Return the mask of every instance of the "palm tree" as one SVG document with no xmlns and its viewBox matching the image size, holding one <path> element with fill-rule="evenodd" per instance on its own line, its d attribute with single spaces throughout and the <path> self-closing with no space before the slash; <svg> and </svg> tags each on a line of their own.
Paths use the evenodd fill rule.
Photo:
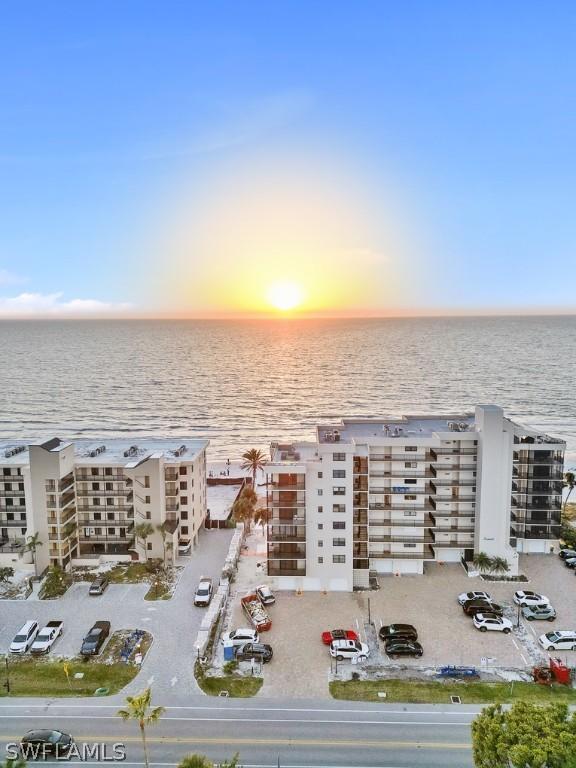
<svg viewBox="0 0 576 768">
<path fill-rule="evenodd" d="M 253 489 L 249 486 L 245 486 L 239 496 L 234 503 L 232 509 L 232 513 L 235 520 L 244 523 L 246 534 L 249 534 L 252 522 L 255 515 L 255 509 L 257 500 L 257 496 Z"/>
<path fill-rule="evenodd" d="M 31 552 L 33 560 L 35 575 L 37 577 L 36 553 L 38 548 L 44 544 L 40 539 L 40 534 L 37 532 L 27 537 L 26 545 L 25 550 Z"/>
<path fill-rule="evenodd" d="M 473 560 L 473 564 L 480 572 L 484 572 L 490 569 L 492 563 L 492 559 L 484 552 L 479 552 L 474 556 Z"/>
<path fill-rule="evenodd" d="M 564 475 L 564 482 L 563 484 L 565 488 L 568 488 L 568 493 L 564 501 L 563 510 L 563 514 L 565 514 L 568 501 L 572 492 L 576 486 L 576 474 L 572 471 L 567 471 Z"/>
<path fill-rule="evenodd" d="M 166 540 L 167 536 L 166 521 L 156 526 L 156 530 L 160 533 L 162 542 L 163 552 L 163 563 L 165 569 L 166 567 L 166 558 L 167 544 Z"/>
<path fill-rule="evenodd" d="M 263 528 L 263 535 L 265 535 L 267 523 L 270 521 L 271 513 L 268 507 L 260 507 L 255 510 L 254 516 L 254 520 L 256 524 L 261 524 Z"/>
<path fill-rule="evenodd" d="M 251 471 L 252 475 L 252 487 L 256 489 L 256 477 L 258 469 L 263 471 L 266 461 L 266 456 L 260 449 L 250 449 L 241 455 L 243 460 L 241 467 L 242 469 Z"/>
<path fill-rule="evenodd" d="M 117 715 L 125 721 L 132 720 L 137 720 L 139 725 L 143 744 L 145 764 L 146 768 L 149 768 L 149 763 L 148 750 L 146 740 L 146 726 L 157 723 L 166 709 L 163 707 L 151 707 L 151 688 L 147 687 L 140 695 L 126 697 L 126 708 L 117 711 Z"/>
<path fill-rule="evenodd" d="M 491 558 L 490 571 L 494 573 L 506 573 L 510 571 L 510 566 L 506 558 L 495 556 L 497 557 Z"/>
<path fill-rule="evenodd" d="M 145 557 L 146 563 L 148 560 L 147 547 L 146 543 L 148 538 L 154 533 L 154 526 L 148 522 L 136 524 L 134 530 L 135 535 L 138 539 L 142 540 L 145 552 Z"/>
</svg>

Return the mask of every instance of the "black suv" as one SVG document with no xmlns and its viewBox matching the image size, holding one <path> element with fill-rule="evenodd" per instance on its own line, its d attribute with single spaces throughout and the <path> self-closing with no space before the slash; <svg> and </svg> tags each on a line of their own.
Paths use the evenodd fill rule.
<svg viewBox="0 0 576 768">
<path fill-rule="evenodd" d="M 95 655 L 99 652 L 110 632 L 110 622 L 106 621 L 98 621 L 93 625 L 88 634 L 83 640 L 80 652 L 83 656 Z"/>
<path fill-rule="evenodd" d="M 418 634 L 416 629 L 413 625 L 396 623 L 390 625 L 382 626 L 379 632 L 379 638 L 385 642 L 392 639 L 400 638 L 415 641 L 418 639 Z"/>
<path fill-rule="evenodd" d="M 465 602 L 462 607 L 465 614 L 472 617 L 479 613 L 484 613 L 488 612 L 499 616 L 503 616 L 503 609 L 500 605 L 484 600 L 470 600 Z"/>
<path fill-rule="evenodd" d="M 58 758 L 66 757 L 74 743 L 74 739 L 69 735 L 63 732 L 56 730 L 35 730 L 27 732 L 20 742 L 20 751 L 24 760 L 33 760 L 42 759 L 49 755 Z"/>
<path fill-rule="evenodd" d="M 273 653 L 271 645 L 260 643 L 247 643 L 238 648 L 236 652 L 236 659 L 240 661 L 253 659 L 262 661 L 264 663 L 268 662 L 272 659 Z"/>
</svg>

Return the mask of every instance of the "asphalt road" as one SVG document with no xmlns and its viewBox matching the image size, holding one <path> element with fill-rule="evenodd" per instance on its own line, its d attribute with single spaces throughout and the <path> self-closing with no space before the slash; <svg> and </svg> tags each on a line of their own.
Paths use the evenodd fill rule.
<svg viewBox="0 0 576 768">
<path fill-rule="evenodd" d="M 478 710 L 473 708 L 425 707 L 394 705 L 375 705 L 347 702 L 313 704 L 254 701 L 247 703 L 237 700 L 215 700 L 211 702 L 198 698 L 198 704 L 168 707 L 160 723 L 148 729 L 148 741 L 152 766 L 175 766 L 186 753 L 198 752 L 218 761 L 239 753 L 242 766 L 254 768 L 305 768 L 414 768 L 467 768 L 473 766 L 470 743 L 470 723 Z M 104 742 L 110 746 L 114 743 L 125 743 L 127 752 L 124 765 L 138 766 L 143 764 L 141 743 L 137 723 L 123 723 L 115 713 L 119 705 L 86 703 L 64 704 L 55 701 L 32 705 L 22 700 L 8 703 L 5 699 L 0 704 L 0 750 L 3 758 L 6 743 L 18 740 L 28 730 L 34 728 L 58 728 L 73 735 L 77 742 Z M 104 761 L 92 764 L 111 765 Z"/>
</svg>

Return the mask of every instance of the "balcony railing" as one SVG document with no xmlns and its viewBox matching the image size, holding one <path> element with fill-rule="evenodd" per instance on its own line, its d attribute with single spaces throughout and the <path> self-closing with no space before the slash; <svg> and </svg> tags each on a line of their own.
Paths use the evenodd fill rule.
<svg viewBox="0 0 576 768">
<path fill-rule="evenodd" d="M 453 548 L 451 547 L 469 548 L 474 545 L 473 539 L 462 540 L 456 539 L 450 539 L 446 540 L 440 539 L 433 544 L 434 548 Z"/>
<path fill-rule="evenodd" d="M 16 552 L 20 553 L 25 551 L 26 545 L 24 539 L 2 539 L 0 542 L 0 553 L 6 554 L 7 553 L 12 553 Z"/>
<path fill-rule="evenodd" d="M 389 551 L 383 552 L 370 552 L 369 555 L 370 559 L 404 559 L 427 560 L 435 560 L 435 555 L 430 545 L 425 545 L 422 552 L 415 553 L 411 553 L 407 551 L 393 552 Z"/>
<path fill-rule="evenodd" d="M 0 492 L 0 497 L 22 497 L 26 494 L 24 489 L 18 489 L 6 490 L 2 489 Z"/>
<path fill-rule="evenodd" d="M 269 576 L 306 576 L 306 567 L 293 569 L 291 568 L 283 568 L 275 567 L 271 561 L 268 561 L 267 572 Z"/>
<path fill-rule="evenodd" d="M 371 495 L 374 494 L 424 494 L 431 493 L 432 491 L 430 484 L 418 486 L 419 485 L 403 485 L 397 482 L 395 485 L 385 486 L 375 486 L 371 485 L 369 491 Z"/>
<path fill-rule="evenodd" d="M 306 490 L 305 481 L 280 481 L 276 482 L 273 482 L 271 486 L 274 490 L 279 491 L 285 491 Z"/>
<path fill-rule="evenodd" d="M 379 534 L 375 536 L 370 534 L 369 542 L 383 542 L 418 543 L 433 543 L 435 540 L 432 535 L 417 536 L 390 534 L 392 535 L 383 535 Z"/>
<path fill-rule="evenodd" d="M 424 451 L 419 451 L 417 452 L 389 453 L 375 453 L 370 455 L 370 461 L 426 461 L 429 457 L 430 454 Z"/>
<path fill-rule="evenodd" d="M 74 485 L 74 477 L 73 473 L 71 473 L 62 479 L 58 483 L 58 491 L 61 493 L 65 492 L 66 490 Z"/>
<path fill-rule="evenodd" d="M 100 534 L 91 534 L 89 537 L 83 534 L 79 536 L 79 541 L 81 544 L 101 542 L 120 542 L 128 544 L 134 544 L 134 536 L 128 531 L 125 536 Z"/>
<path fill-rule="evenodd" d="M 372 527 L 383 527 L 396 526 L 420 528 L 429 528 L 434 527 L 435 523 L 430 515 L 426 514 L 421 519 L 405 518 L 394 518 L 387 516 L 381 519 L 370 517 L 369 525 L 370 531 L 370 538 L 372 538 Z"/>
<path fill-rule="evenodd" d="M 451 479 L 449 478 L 437 478 L 437 477 L 432 480 L 430 484 L 437 487 L 444 487 L 473 486 L 477 484 L 477 478 L 464 478 L 466 479 L 456 478 Z"/>
<path fill-rule="evenodd" d="M 426 502 L 418 506 L 407 504 L 402 504 L 398 502 L 385 503 L 383 502 L 376 502 L 370 503 L 369 507 L 370 511 L 385 510 L 408 511 L 422 512 L 435 509 L 435 506 L 429 501 Z"/>
<path fill-rule="evenodd" d="M 26 527 L 26 519 L 23 520 L 9 519 L 4 515 L 0 515 L 0 526 L 13 527 Z"/>
<path fill-rule="evenodd" d="M 512 508 L 531 510 L 561 510 L 563 505 L 559 502 L 537 502 L 533 501 L 528 503 L 512 498 Z"/>
<path fill-rule="evenodd" d="M 465 455 L 469 456 L 477 454 L 477 448 L 449 447 L 444 447 L 442 448 L 436 448 L 430 449 L 430 453 L 433 461 L 435 461 L 437 456 L 456 455 Z"/>
</svg>

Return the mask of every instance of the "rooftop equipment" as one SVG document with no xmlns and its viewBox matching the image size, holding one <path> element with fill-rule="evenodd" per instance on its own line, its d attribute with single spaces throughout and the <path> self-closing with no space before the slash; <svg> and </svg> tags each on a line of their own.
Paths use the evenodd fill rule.
<svg viewBox="0 0 576 768">
<path fill-rule="evenodd" d="M 18 454 L 25 451 L 28 447 L 26 445 L 22 445 L 7 449 L 5 452 L 5 458 L 9 458 Z"/>
<path fill-rule="evenodd" d="M 106 446 L 102 445 L 93 450 L 89 452 L 89 456 L 91 457 L 95 457 L 106 451 Z"/>
<path fill-rule="evenodd" d="M 131 457 L 136 455 L 138 451 L 138 447 L 136 446 L 131 446 L 129 449 L 124 452 L 124 457 Z"/>
</svg>

